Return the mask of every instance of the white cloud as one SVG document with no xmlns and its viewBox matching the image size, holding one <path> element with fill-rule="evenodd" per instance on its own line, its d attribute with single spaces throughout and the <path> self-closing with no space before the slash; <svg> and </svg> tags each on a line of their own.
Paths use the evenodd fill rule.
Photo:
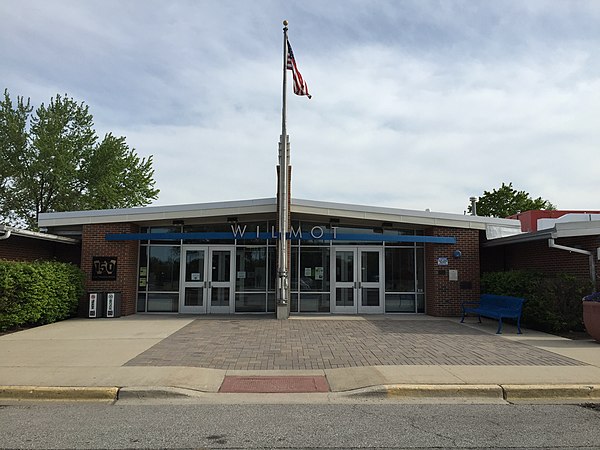
<svg viewBox="0 0 600 450">
<path fill-rule="evenodd" d="M 31 96 L 34 105 L 64 91 L 89 104 L 100 133 L 112 131 L 123 136 L 143 156 L 154 155 L 160 204 L 184 203 L 274 196 L 277 151 L 281 122 L 281 19 L 290 19 L 290 35 L 299 65 L 315 98 L 310 100 L 288 94 L 288 128 L 292 142 L 293 195 L 297 197 L 462 213 L 470 197 L 512 181 L 516 187 L 550 200 L 562 208 L 600 209 L 595 191 L 598 156 L 600 103 L 599 51 L 600 47 L 600 8 L 593 2 L 444 2 L 348 1 L 282 3 L 278 1 L 130 2 L 8 0 L 0 4 L 0 14 L 7 19 L 0 33 L 1 78 L 13 95 Z"/>
</svg>

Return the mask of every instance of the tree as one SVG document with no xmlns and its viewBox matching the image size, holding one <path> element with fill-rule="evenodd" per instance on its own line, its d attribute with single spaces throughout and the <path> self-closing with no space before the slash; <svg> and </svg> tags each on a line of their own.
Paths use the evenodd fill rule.
<svg viewBox="0 0 600 450">
<path fill-rule="evenodd" d="M 154 188 L 152 157 L 141 158 L 127 145 L 124 137 L 116 137 L 109 133 L 100 141 L 93 127 L 93 118 L 86 105 L 66 96 L 56 95 L 47 106 L 43 104 L 32 115 L 33 107 L 20 96 L 14 105 L 6 89 L 0 104 L 0 221 L 10 225 L 36 229 L 39 213 L 78 210 L 121 208 L 147 205 L 158 196 L 159 190 Z"/>
<path fill-rule="evenodd" d="M 539 197 L 535 199 L 531 198 L 529 193 L 513 189 L 512 182 L 507 185 L 504 182 L 500 188 L 491 192 L 485 191 L 482 196 L 478 198 L 476 205 L 476 211 L 478 216 L 485 216 L 505 218 L 511 215 L 530 210 L 554 210 L 555 206 L 550 202 Z M 472 212 L 472 208 L 470 205 L 467 211 Z"/>
</svg>

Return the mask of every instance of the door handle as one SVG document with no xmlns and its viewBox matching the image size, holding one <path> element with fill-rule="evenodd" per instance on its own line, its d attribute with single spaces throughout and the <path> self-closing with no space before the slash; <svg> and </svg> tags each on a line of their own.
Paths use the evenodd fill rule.
<svg viewBox="0 0 600 450">
<path fill-rule="evenodd" d="M 212 288 L 212 282 L 210 281 L 208 281 L 208 287 L 209 289 Z"/>
</svg>

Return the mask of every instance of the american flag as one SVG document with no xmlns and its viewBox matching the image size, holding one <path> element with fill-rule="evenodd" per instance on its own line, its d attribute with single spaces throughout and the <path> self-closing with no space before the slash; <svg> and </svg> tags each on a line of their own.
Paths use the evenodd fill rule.
<svg viewBox="0 0 600 450">
<path fill-rule="evenodd" d="M 292 49 L 288 39 L 287 44 L 287 70 L 291 70 L 293 75 L 294 87 L 294 94 L 301 96 L 306 95 L 309 99 L 313 97 L 309 93 L 307 84 L 298 70 Z"/>
</svg>

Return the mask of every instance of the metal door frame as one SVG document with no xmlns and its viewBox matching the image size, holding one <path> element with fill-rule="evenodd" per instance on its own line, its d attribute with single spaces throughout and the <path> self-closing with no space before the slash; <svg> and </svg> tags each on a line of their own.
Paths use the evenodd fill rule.
<svg viewBox="0 0 600 450">
<path fill-rule="evenodd" d="M 207 286 L 208 291 L 207 300 L 207 314 L 233 314 L 235 307 L 235 255 L 235 246 L 209 246 L 209 257 L 210 269 L 208 269 Z M 217 251 L 229 251 L 230 255 L 230 269 L 229 281 L 219 282 L 212 281 L 212 264 L 213 254 Z M 211 304 L 212 300 L 212 288 L 218 288 L 220 287 L 225 287 L 229 288 L 229 302 L 228 306 L 213 307 Z"/>
<path fill-rule="evenodd" d="M 207 314 L 208 296 L 208 288 L 207 290 L 208 280 L 209 250 L 208 246 L 194 245 L 182 246 L 180 270 L 179 308 L 179 312 L 183 314 Z M 192 281 L 186 281 L 187 251 L 203 251 L 205 256 L 204 261 L 202 286 L 197 285 L 200 282 Z M 185 291 L 187 287 L 199 288 L 203 288 L 203 306 L 184 306 L 185 300 Z"/>
</svg>

